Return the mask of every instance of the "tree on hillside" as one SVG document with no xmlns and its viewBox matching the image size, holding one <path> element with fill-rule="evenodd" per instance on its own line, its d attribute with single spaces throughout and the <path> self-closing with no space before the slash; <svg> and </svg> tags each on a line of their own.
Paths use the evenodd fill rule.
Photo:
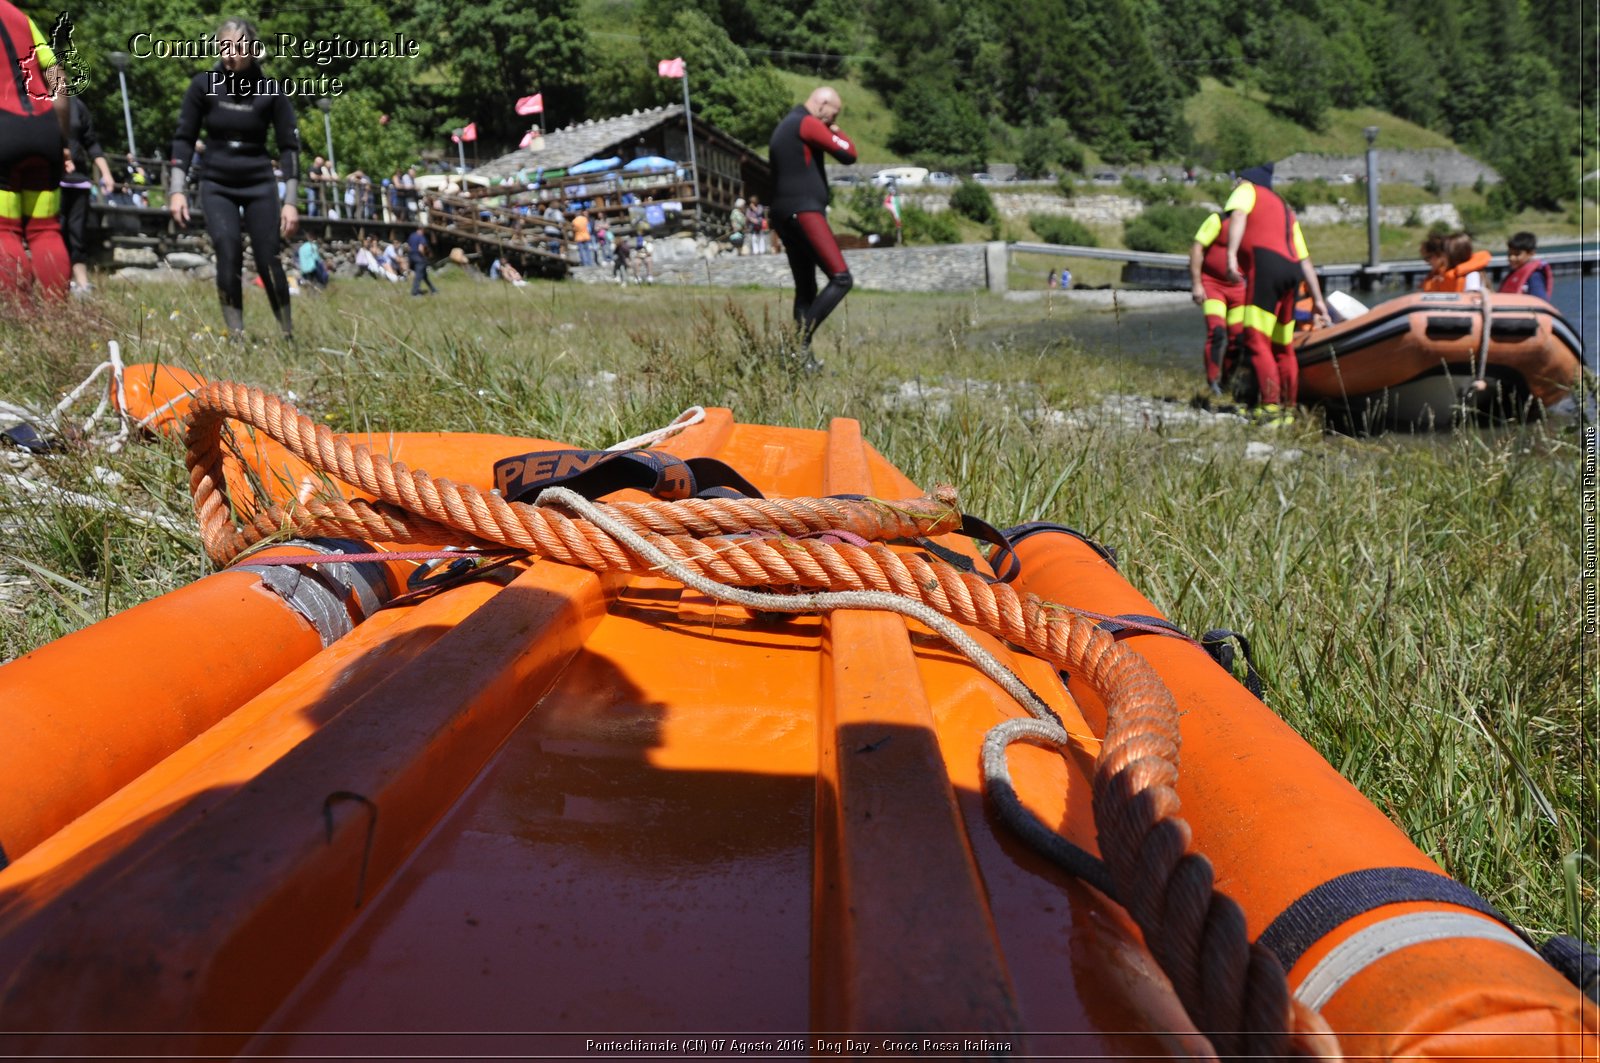
<svg viewBox="0 0 1600 1063">
<path fill-rule="evenodd" d="M 699 9 L 686 8 L 677 12 L 665 26 L 643 25 L 645 46 L 653 55 L 684 58 L 691 80 L 692 100 L 697 112 L 706 120 L 752 146 L 764 145 L 777 122 L 793 104 L 790 94 L 769 64 L 753 64 L 718 25 Z M 680 89 L 677 80 L 658 79 L 658 102 L 678 102 Z"/>
<path fill-rule="evenodd" d="M 514 144 L 526 127 L 526 120 L 513 111 L 515 98 L 542 91 L 547 128 L 566 124 L 585 115 L 584 87 L 589 41 L 579 16 L 579 0 L 473 0 L 467 4 L 441 0 L 414 0 L 409 26 L 421 44 L 425 60 L 450 74 L 450 110 L 476 120 L 480 138 L 489 146 Z M 421 131 L 426 138 L 449 140 L 443 127 Z"/>
<path fill-rule="evenodd" d="M 1271 22 L 1256 47 L 1262 57 L 1259 66 L 1259 85 L 1271 98 L 1270 108 L 1311 130 L 1320 130 L 1325 127 L 1330 94 L 1331 71 L 1324 38 L 1319 26 L 1300 14 L 1282 13 Z"/>
<path fill-rule="evenodd" d="M 930 76 L 913 82 L 896 97 L 893 108 L 894 120 L 888 143 L 891 150 L 934 168 L 960 170 L 977 170 L 985 166 L 988 150 L 988 136 L 986 124 L 971 100 L 948 83 Z"/>
</svg>

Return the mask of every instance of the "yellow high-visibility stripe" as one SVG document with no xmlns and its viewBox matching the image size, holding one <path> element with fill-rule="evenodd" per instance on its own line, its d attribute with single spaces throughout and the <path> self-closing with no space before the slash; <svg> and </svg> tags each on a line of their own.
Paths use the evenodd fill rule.
<svg viewBox="0 0 1600 1063">
<path fill-rule="evenodd" d="M 1244 322 L 1245 309 L 1244 305 L 1240 304 L 1228 308 L 1226 319 L 1227 325 L 1240 325 Z"/>
<path fill-rule="evenodd" d="M 1251 305 L 1245 305 L 1240 308 L 1241 312 L 1241 320 L 1244 327 L 1254 329 L 1271 337 L 1274 333 L 1278 323 L 1274 312 Z"/>
<path fill-rule="evenodd" d="M 1225 317 L 1227 313 L 1227 309 L 1226 305 L 1222 300 L 1214 299 L 1205 299 L 1202 305 L 1204 315 L 1208 317 Z"/>
<path fill-rule="evenodd" d="M 40 69 L 47 69 L 56 65 L 57 59 L 44 35 L 30 17 L 28 20 L 33 40 L 33 46 Z"/>
<path fill-rule="evenodd" d="M 58 189 L 39 191 L 22 191 L 0 190 L 0 217 L 12 220 L 31 219 L 39 219 L 58 216 L 60 206 L 60 194 Z"/>
<path fill-rule="evenodd" d="M 1220 216 L 1214 212 L 1209 215 L 1197 231 L 1194 237 L 1194 242 L 1198 243 L 1203 247 L 1209 247 L 1216 239 L 1220 232 L 1222 222 Z"/>
<path fill-rule="evenodd" d="M 1244 181 L 1237 185 L 1233 190 L 1224 206 L 1224 212 L 1230 214 L 1237 210 L 1243 210 L 1247 214 L 1253 211 L 1256 201 L 1256 186 L 1248 181 Z"/>
</svg>

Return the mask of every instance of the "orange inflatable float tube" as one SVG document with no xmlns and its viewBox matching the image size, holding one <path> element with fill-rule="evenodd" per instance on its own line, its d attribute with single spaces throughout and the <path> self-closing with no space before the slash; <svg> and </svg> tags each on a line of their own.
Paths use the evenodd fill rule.
<svg viewBox="0 0 1600 1063">
<path fill-rule="evenodd" d="M 1455 882 L 1295 732 L 1191 640 L 1149 630 L 1167 623 L 1094 547 L 1064 530 L 1043 531 L 1014 540 L 1022 570 L 1014 586 L 1065 606 L 1144 622 L 1143 629 L 1123 629 L 1170 687 L 1182 711 L 1182 774 L 1177 788 L 1197 847 L 1215 866 L 1218 888 L 1243 906 L 1250 934 L 1278 952 L 1297 998 L 1322 1012 L 1351 1058 L 1595 1058 L 1600 1020 L 1596 1007 L 1471 891 Z M 1068 687 L 1098 730 L 1104 709 L 1073 682 Z"/>
<path fill-rule="evenodd" d="M 368 563 L 323 565 L 315 575 L 306 567 L 243 565 L 204 578 L 96 623 L 0 666 L 0 727 L 10 738 L 0 746 L 0 866 L 20 856 L 336 640 L 388 598 L 398 581 L 397 566 Z M 365 545 L 337 539 L 261 550 L 257 558 L 318 552 L 355 553 Z"/>
<path fill-rule="evenodd" d="M 200 375 L 184 369 L 164 364 L 144 363 L 123 367 L 120 378 L 114 376 L 110 386 L 110 399 L 113 407 L 139 426 L 153 432 L 181 438 L 185 419 L 192 405 L 192 395 L 207 383 Z"/>
</svg>

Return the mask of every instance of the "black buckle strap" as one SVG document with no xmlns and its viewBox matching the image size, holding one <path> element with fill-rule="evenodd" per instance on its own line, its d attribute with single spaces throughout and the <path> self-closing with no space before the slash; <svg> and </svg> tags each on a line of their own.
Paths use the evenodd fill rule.
<svg viewBox="0 0 1600 1063">
<path fill-rule="evenodd" d="M 762 493 L 728 465 L 713 458 L 682 458 L 657 450 L 604 451 L 575 449 L 532 452 L 498 460 L 494 464 L 495 487 L 507 501 L 532 501 L 545 487 L 564 486 L 593 500 L 629 488 L 643 490 L 658 498 L 668 500 L 696 497 L 763 497 Z"/>
<path fill-rule="evenodd" d="M 1040 533 L 1060 533 L 1069 535 L 1086 544 L 1115 569 L 1118 568 L 1116 550 L 1102 544 L 1085 533 L 1062 524 L 1044 521 L 1033 521 L 1017 525 L 1006 529 L 1000 533 L 1010 545 L 1014 546 L 1025 538 Z"/>
</svg>

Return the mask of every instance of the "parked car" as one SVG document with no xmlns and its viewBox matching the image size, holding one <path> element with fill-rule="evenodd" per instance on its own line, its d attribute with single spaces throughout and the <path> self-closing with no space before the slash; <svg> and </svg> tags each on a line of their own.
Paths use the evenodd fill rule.
<svg viewBox="0 0 1600 1063">
<path fill-rule="evenodd" d="M 829 184 L 838 186 L 855 186 L 860 184 L 861 180 L 857 175 L 850 173 L 843 173 L 829 176 Z"/>
<path fill-rule="evenodd" d="M 950 173 L 939 171 L 929 173 L 926 179 L 926 183 L 933 186 L 949 186 L 955 183 L 954 177 Z"/>
<path fill-rule="evenodd" d="M 1101 172 L 1094 175 L 1093 179 L 1093 183 L 1098 184 L 1115 184 L 1119 183 L 1120 179 L 1115 173 L 1109 172 Z"/>
<path fill-rule="evenodd" d="M 986 172 L 979 172 L 971 175 L 972 180 L 981 184 L 988 184 L 995 183 L 995 178 L 990 174 Z"/>
</svg>

